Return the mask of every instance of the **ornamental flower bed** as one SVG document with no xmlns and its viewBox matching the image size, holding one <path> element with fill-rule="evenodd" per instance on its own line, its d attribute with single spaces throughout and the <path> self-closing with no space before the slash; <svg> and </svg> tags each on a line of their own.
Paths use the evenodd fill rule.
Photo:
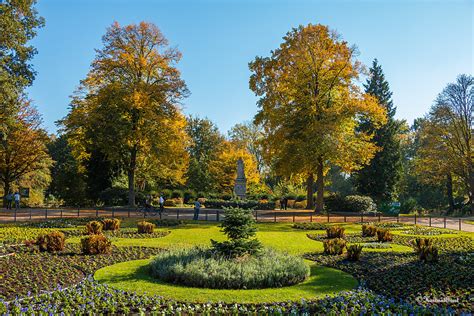
<svg viewBox="0 0 474 316">
<path fill-rule="evenodd" d="M 45 253 L 36 253 L 32 252 L 25 247 L 18 249 L 15 255 L 0 258 L 0 271 L 2 271 L 2 276 L 0 284 L 0 299 L 11 300 L 17 296 L 21 297 L 29 294 L 38 294 L 42 291 L 51 291 L 59 285 L 63 287 L 77 284 L 88 275 L 103 267 L 111 265 L 120 262 L 147 258 L 155 254 L 159 253 L 160 249 L 154 248 L 132 247 L 114 247 L 111 255 L 103 255 L 89 256 L 80 254 L 80 250 L 78 245 L 67 245 L 66 250 L 62 253 L 55 254 Z"/>
<path fill-rule="evenodd" d="M 441 252 L 474 252 L 474 239 L 467 236 L 461 236 L 447 237 L 427 237 L 429 238 L 433 238 L 434 242 Z M 377 242 L 377 237 L 363 237 L 359 234 L 347 234 L 344 238 L 348 243 L 366 243 Z M 392 235 L 393 239 L 391 243 L 412 247 L 413 243 L 417 236 L 407 236 L 394 234 Z M 307 237 L 314 240 L 322 242 L 328 238 L 324 235 L 318 234 L 307 234 Z"/>
<path fill-rule="evenodd" d="M 341 293 L 334 297 L 327 297 L 319 300 L 262 304 L 236 304 L 210 303 L 198 304 L 178 302 L 164 299 L 158 296 L 139 295 L 118 290 L 96 282 L 89 278 L 74 287 L 63 289 L 59 288 L 52 293 L 32 296 L 22 300 L 17 299 L 10 302 L 0 302 L 0 314 L 42 314 L 46 315 L 67 314 L 154 314 L 173 315 L 177 314 L 186 315 L 246 315 L 250 314 L 263 315 L 303 315 L 322 314 L 326 315 L 355 314 L 429 314 L 452 314 L 455 310 L 432 307 L 424 307 L 410 304 L 400 300 L 391 299 L 375 294 L 371 291 L 362 289 Z"/>
<path fill-rule="evenodd" d="M 466 265 L 459 261 L 457 254 L 446 254 L 440 257 L 438 262 L 428 264 L 419 261 L 418 256 L 414 253 L 366 253 L 356 262 L 349 262 L 342 256 L 327 256 L 319 254 L 306 255 L 306 258 L 327 266 L 342 270 L 352 275 L 369 288 L 379 294 L 398 299 L 403 299 L 413 304 L 420 304 L 427 306 L 449 307 L 461 312 L 471 312 L 474 308 L 472 298 L 474 279 L 474 266 Z"/>
</svg>

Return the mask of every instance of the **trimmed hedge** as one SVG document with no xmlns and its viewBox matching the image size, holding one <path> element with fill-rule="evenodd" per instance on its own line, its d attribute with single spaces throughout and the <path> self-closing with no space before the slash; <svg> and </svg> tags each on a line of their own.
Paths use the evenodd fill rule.
<svg viewBox="0 0 474 316">
<path fill-rule="evenodd" d="M 216 209 L 233 208 L 251 209 L 258 210 L 271 210 L 275 209 L 275 202 L 270 202 L 262 203 L 258 201 L 254 200 L 226 200 L 213 199 L 209 200 L 206 200 L 205 204 L 206 208 Z"/>
<path fill-rule="evenodd" d="M 353 195 L 342 197 L 339 195 L 332 195 L 324 198 L 324 202 L 326 211 L 331 212 L 356 212 L 361 213 L 374 212 L 377 210 L 377 206 L 375 202 L 370 197 L 366 196 Z"/>
</svg>

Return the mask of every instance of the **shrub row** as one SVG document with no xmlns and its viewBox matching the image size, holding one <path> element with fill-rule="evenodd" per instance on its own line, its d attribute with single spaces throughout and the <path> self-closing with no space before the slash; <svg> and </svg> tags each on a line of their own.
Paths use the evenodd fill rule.
<svg viewBox="0 0 474 316">
<path fill-rule="evenodd" d="M 380 242 L 389 242 L 393 240 L 393 237 L 390 231 L 386 229 L 382 229 L 371 225 L 362 225 L 362 237 L 372 237 L 377 236 L 377 240 Z"/>
<path fill-rule="evenodd" d="M 206 200 L 205 205 L 208 208 L 214 209 L 235 208 L 249 209 L 264 210 L 271 210 L 275 209 L 275 203 L 269 201 L 263 202 L 263 200 L 259 201 L 255 200 Z"/>
<path fill-rule="evenodd" d="M 326 212 L 347 212 L 368 213 L 377 211 L 377 206 L 375 202 L 370 197 L 366 196 L 353 195 L 342 197 L 340 195 L 334 194 L 324 198 L 325 208 Z"/>
</svg>

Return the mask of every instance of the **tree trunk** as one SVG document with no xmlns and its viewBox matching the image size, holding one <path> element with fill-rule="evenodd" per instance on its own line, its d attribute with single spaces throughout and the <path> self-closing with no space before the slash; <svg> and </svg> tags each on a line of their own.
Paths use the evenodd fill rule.
<svg viewBox="0 0 474 316">
<path fill-rule="evenodd" d="M 3 207 L 6 208 L 7 206 L 7 201 L 6 197 L 10 192 L 10 181 L 5 181 L 4 186 L 4 190 Z"/>
<path fill-rule="evenodd" d="M 470 203 L 471 215 L 474 215 L 474 176 L 471 171 L 470 175 L 470 198 L 469 196 Z"/>
<path fill-rule="evenodd" d="M 317 187 L 316 206 L 316 212 L 320 213 L 323 211 L 324 207 L 324 202 L 323 198 L 324 192 L 324 182 L 323 167 L 324 167 L 323 163 L 323 159 L 320 155 L 317 160 L 317 178 L 316 183 Z"/>
<path fill-rule="evenodd" d="M 450 172 L 447 173 L 446 186 L 446 191 L 448 199 L 449 205 L 449 211 L 452 212 L 454 211 L 454 204 L 453 189 L 452 176 Z"/>
<path fill-rule="evenodd" d="M 306 198 L 307 200 L 306 209 L 308 209 L 312 210 L 314 207 L 313 195 L 314 191 L 313 189 L 314 181 L 314 177 L 313 173 L 310 173 L 308 176 L 306 183 L 307 194 Z"/>
<path fill-rule="evenodd" d="M 128 203 L 130 207 L 134 207 L 135 205 L 135 179 L 136 161 L 137 151 L 136 144 L 131 151 L 131 155 L 130 162 L 128 170 L 128 187 L 129 191 L 128 196 Z"/>
</svg>

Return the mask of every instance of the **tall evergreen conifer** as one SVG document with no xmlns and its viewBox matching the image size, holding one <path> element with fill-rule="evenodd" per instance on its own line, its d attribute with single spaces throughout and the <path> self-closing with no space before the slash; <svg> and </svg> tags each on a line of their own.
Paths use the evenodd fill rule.
<svg viewBox="0 0 474 316">
<path fill-rule="evenodd" d="M 387 202 L 394 198 L 396 185 L 400 177 L 401 165 L 400 142 L 397 135 L 399 134 L 400 122 L 394 119 L 396 108 L 393 104 L 392 97 L 392 93 L 386 80 L 381 66 L 375 58 L 370 71 L 370 76 L 364 86 L 366 92 L 376 97 L 381 105 L 385 107 L 387 112 L 387 124 L 377 129 L 375 129 L 373 124 L 369 121 L 364 122 L 360 128 L 366 132 L 373 132 L 374 136 L 373 140 L 380 149 L 375 155 L 369 164 L 354 174 L 354 180 L 357 190 L 361 194 L 370 196 L 379 203 Z"/>
</svg>

